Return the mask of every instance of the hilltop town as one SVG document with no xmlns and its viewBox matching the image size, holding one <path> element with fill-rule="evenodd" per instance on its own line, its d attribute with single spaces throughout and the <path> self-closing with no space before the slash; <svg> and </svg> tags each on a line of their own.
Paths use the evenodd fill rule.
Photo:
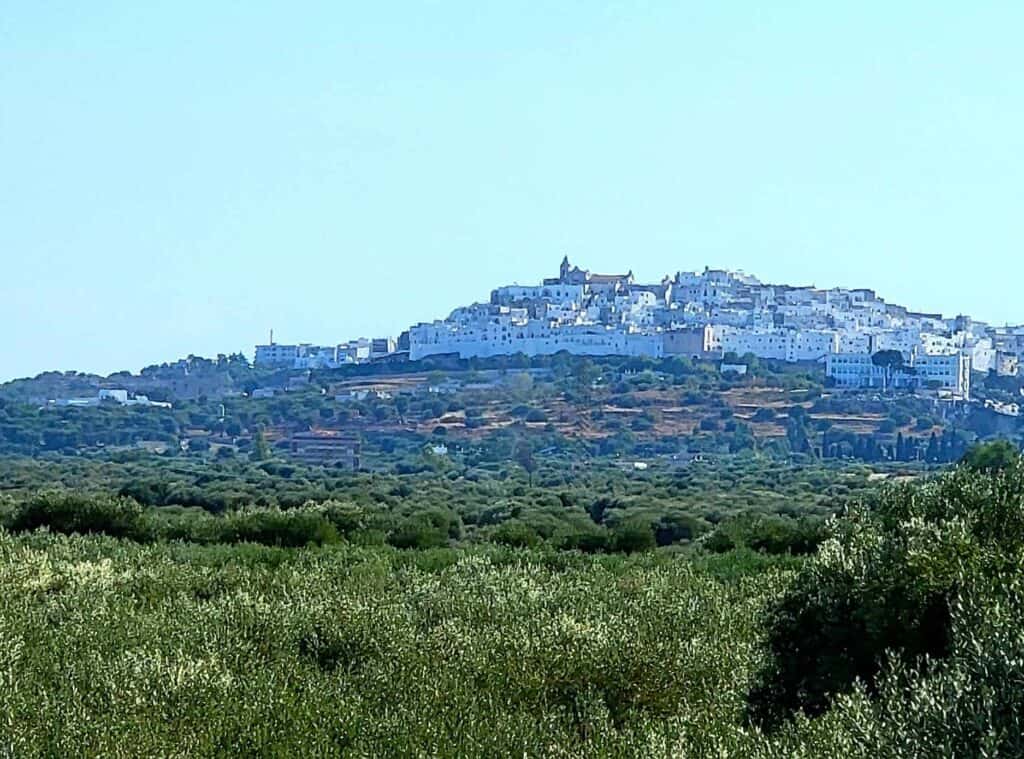
<svg viewBox="0 0 1024 759">
<path fill-rule="evenodd" d="M 509 285 L 493 290 L 488 301 L 457 308 L 445 319 L 415 325 L 395 339 L 360 340 L 334 346 L 264 344 L 255 347 L 256 366 L 319 369 L 369 361 L 420 360 L 430 357 L 484 358 L 522 354 L 529 357 L 564 353 L 587 356 L 688 357 L 701 360 L 752 357 L 790 363 L 811 362 L 822 364 L 831 383 L 840 388 L 929 388 L 966 401 L 970 396 L 972 371 L 1017 377 L 1024 348 L 1024 326 L 997 327 L 960 315 L 951 318 L 885 302 L 874 290 L 766 284 L 745 272 L 709 269 L 699 272 L 679 272 L 654 284 L 637 282 L 632 272 L 600 275 L 573 265 L 565 257 L 556 276 L 532 286 Z M 744 371 L 741 360 L 735 370 Z"/>
<path fill-rule="evenodd" d="M 532 286 L 509 285 L 493 289 L 486 301 L 457 308 L 445 319 L 414 325 L 398 336 L 354 340 L 330 346 L 270 342 L 257 346 L 253 363 L 241 354 L 189 358 L 105 377 L 58 371 L 0 385 L 0 454 L 108 453 L 132 449 L 260 459 L 259 446 L 303 464 L 388 470 L 422 466 L 421 453 L 496 462 L 507 461 L 519 439 L 529 439 L 538 451 L 614 460 L 627 456 L 642 464 L 755 451 L 779 457 L 803 453 L 820 459 L 937 464 L 955 460 L 974 442 L 998 436 L 1022 437 L 1024 385 L 1018 358 L 1024 351 L 1024 327 L 997 327 L 960 315 L 950 318 L 888 303 L 871 290 L 770 285 L 746 273 L 710 269 L 664 277 L 658 284 L 639 284 L 633 274 L 595 274 L 563 260 L 557 275 Z"/>
</svg>

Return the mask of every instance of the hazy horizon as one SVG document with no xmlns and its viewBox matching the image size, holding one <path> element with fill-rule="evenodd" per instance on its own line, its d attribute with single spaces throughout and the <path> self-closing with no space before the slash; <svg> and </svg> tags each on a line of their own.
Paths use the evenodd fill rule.
<svg viewBox="0 0 1024 759">
<path fill-rule="evenodd" d="M 424 2 L 396 11 L 316 2 L 299 14 L 281 3 L 239 10 L 188 1 L 179 3 L 27 6 L 7 9 L 0 23 L 0 244 L 0 315 L 13 342 L 0 358 L 0 382 L 49 370 L 130 371 L 190 354 L 247 353 L 273 329 L 278 342 L 337 342 L 353 337 L 391 334 L 486 296 L 495 286 L 553 276 L 563 255 L 596 272 L 632 269 L 640 281 L 704 267 L 742 269 L 770 282 L 872 288 L 888 301 L 926 312 L 965 313 L 994 324 L 1024 322 L 1024 216 L 1017 207 L 1024 175 L 1024 93 L 1019 84 L 1024 55 L 1017 39 L 1024 7 L 1004 2 L 974 9 L 869 2 L 846 8 L 797 3 L 780 10 L 737 1 L 700 9 L 655 2 L 640 12 L 572 1 L 553 8 Z"/>
</svg>

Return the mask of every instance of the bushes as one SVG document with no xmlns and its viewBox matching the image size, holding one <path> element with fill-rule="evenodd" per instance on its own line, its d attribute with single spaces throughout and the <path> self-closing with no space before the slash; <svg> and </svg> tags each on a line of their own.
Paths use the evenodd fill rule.
<svg viewBox="0 0 1024 759">
<path fill-rule="evenodd" d="M 962 464 L 973 471 L 988 472 L 1002 471 L 1011 467 L 1021 459 L 1021 450 L 1007 440 L 999 440 L 991 443 L 975 445 L 967 451 L 962 460 Z"/>
<path fill-rule="evenodd" d="M 702 545 L 705 549 L 715 553 L 721 553 L 740 548 L 748 548 L 758 552 L 776 555 L 786 554 L 805 555 L 813 553 L 825 537 L 824 524 L 821 519 L 808 518 L 794 519 L 783 516 L 749 513 L 730 518 L 719 525 L 712 534 L 705 539 Z"/>
<path fill-rule="evenodd" d="M 4 495 L 0 495 L 0 526 L 5 527 L 9 527 L 17 511 L 18 507 L 14 499 Z"/>
<path fill-rule="evenodd" d="M 645 432 L 654 429 L 655 425 L 654 419 L 648 415 L 642 415 L 634 418 L 630 424 L 630 429 L 636 432 Z"/>
<path fill-rule="evenodd" d="M 552 542 L 555 546 L 564 550 L 576 550 L 586 553 L 595 553 L 607 551 L 611 544 L 611 537 L 608 530 L 600 526 L 587 522 L 581 522 L 572 526 L 568 525 L 558 530 L 552 538 Z"/>
<path fill-rule="evenodd" d="M 699 426 L 700 431 L 707 432 L 716 432 L 722 427 L 716 419 L 710 417 L 706 417 L 700 421 Z"/>
<path fill-rule="evenodd" d="M 832 536 L 800 573 L 791 589 L 775 607 L 767 620 L 770 662 L 749 698 L 749 713 L 754 722 L 774 728 L 798 709 L 812 715 L 824 713 L 840 694 L 851 693 L 859 682 L 867 698 L 879 694 L 893 671 L 914 670 L 918 682 L 898 686 L 903 690 L 926 686 L 926 679 L 960 665 L 942 661 L 964 653 L 962 645 L 985 646 L 984 639 L 978 637 L 990 614 L 999 609 L 1007 587 L 1020 582 L 1024 565 L 1024 466 L 1018 462 L 996 476 L 985 476 L 964 468 L 920 488 L 904 487 L 888 491 L 872 510 L 860 509 L 831 525 Z M 994 688 L 1004 687 L 990 675 L 985 676 Z"/>
<path fill-rule="evenodd" d="M 229 543 L 247 542 L 280 547 L 299 547 L 309 545 L 320 545 L 338 542 L 339 537 L 336 529 L 319 510 L 300 508 L 286 511 L 270 509 L 249 509 L 227 514 L 219 521 L 220 533 L 218 542 Z"/>
<path fill-rule="evenodd" d="M 772 663 L 762 685 L 750 694 L 750 713 L 757 723 L 774 727 L 788 714 L 800 710 L 814 717 L 829 707 L 835 695 L 850 691 L 858 680 L 873 694 L 878 678 L 888 652 L 910 664 L 922 656 L 941 657 L 949 652 L 949 594 L 952 577 L 944 572 L 942 560 L 913 566 L 897 544 L 879 544 L 873 535 L 854 526 L 843 540 L 842 551 L 831 543 L 800 575 L 794 587 L 770 615 L 768 626 Z M 934 557 L 937 546 L 928 545 L 929 535 L 918 536 L 924 542 L 916 546 Z"/>
<path fill-rule="evenodd" d="M 144 508 L 130 498 L 53 492 L 6 507 L 7 516 L 1 524 L 18 533 L 44 527 L 54 532 L 87 534 L 98 533 L 142 542 L 181 541 L 203 544 L 255 543 L 279 547 L 333 544 L 343 540 L 365 546 L 386 543 L 401 549 L 426 549 L 443 547 L 464 537 L 461 517 L 449 509 L 416 507 L 402 515 L 394 515 L 386 510 L 343 501 L 308 502 L 295 508 L 250 507 L 212 514 L 196 507 L 167 506 Z M 499 505 L 478 514 L 474 523 L 486 529 L 474 534 L 474 539 L 518 547 L 531 547 L 546 543 L 556 548 L 586 552 L 637 552 L 694 538 L 706 529 L 706 523 L 684 513 L 661 515 L 655 503 L 599 498 L 585 509 L 566 496 L 563 500 L 553 495 L 535 500 L 528 509 L 517 503 Z"/>
<path fill-rule="evenodd" d="M 496 544 L 519 548 L 535 547 L 540 544 L 541 538 L 531 526 L 518 519 L 511 519 L 502 523 L 490 533 L 489 539 Z"/>
<path fill-rule="evenodd" d="M 584 506 L 605 495 L 627 502 L 630 495 L 642 495 L 652 511 L 652 521 L 676 511 L 701 519 L 714 511 L 735 512 L 735 503 L 766 512 L 818 513 L 843 506 L 827 492 L 835 485 L 850 486 L 845 500 L 854 500 L 879 485 L 849 474 L 861 471 L 842 462 L 805 462 L 799 469 L 761 454 L 747 459 L 724 455 L 687 468 L 685 486 L 679 474 L 687 455 L 699 448 L 695 438 L 681 437 L 659 443 L 643 440 L 643 452 L 636 452 L 638 432 L 601 440 L 579 440 L 558 449 L 559 439 L 537 430 L 517 432 L 505 428 L 480 439 L 479 444 L 450 445 L 451 477 L 438 477 L 425 463 L 420 442 L 401 439 L 396 446 L 396 467 L 409 463 L 409 474 L 347 472 L 276 462 L 252 465 L 242 461 L 223 464 L 181 459 L 172 466 L 157 457 L 126 463 L 110 463 L 82 457 L 43 462 L 0 458 L 0 478 L 6 491 L 21 501 L 45 488 L 80 489 L 130 496 L 145 506 L 196 506 L 212 512 L 278 505 L 285 509 L 329 501 L 359 505 L 369 520 L 367 529 L 389 529 L 407 511 L 447 507 L 468 523 L 493 504 L 525 498 L 524 505 L 566 491 L 576 503 Z M 682 454 L 675 466 L 654 467 L 643 473 L 624 471 L 594 457 L 599 449 L 650 461 L 662 455 Z M 535 452 L 534 487 L 527 487 L 526 477 L 508 476 L 518 471 L 511 458 L 519 438 L 527 438 Z M 709 440 L 707 449 L 719 452 L 743 431 L 739 425 L 735 434 Z M 800 483 L 814 478 L 814 491 L 797 490 Z M 399 500 L 405 502 L 397 514 L 392 510 Z M 496 456 L 502 463 L 487 463 Z"/>
<path fill-rule="evenodd" d="M 904 427 L 910 424 L 913 419 L 909 413 L 900 408 L 893 408 L 889 413 L 888 419 L 889 419 L 894 427 Z"/>
<path fill-rule="evenodd" d="M 612 533 L 611 546 L 614 551 L 625 553 L 636 553 L 651 550 L 657 546 L 654 533 L 649 522 L 642 519 L 632 519 L 615 527 Z"/>
<path fill-rule="evenodd" d="M 735 513 L 737 503 L 764 513 L 784 511 L 794 516 L 827 514 L 879 487 L 861 472 L 840 464 L 813 463 L 797 469 L 755 454 L 746 459 L 726 456 L 689 463 L 682 454 L 675 464 L 639 472 L 595 462 L 579 466 L 602 441 L 578 444 L 555 461 L 537 456 L 533 487 L 511 460 L 518 437 L 509 431 L 504 467 L 464 462 L 476 453 L 468 448 L 451 454 L 449 472 L 422 471 L 408 475 L 369 473 L 354 474 L 293 466 L 288 479 L 272 473 L 281 463 L 212 465 L 188 462 L 172 471 L 153 464 L 107 465 L 99 469 L 91 459 L 65 460 L 55 464 L 0 462 L 0 477 L 24 487 L 49 473 L 52 480 L 69 488 L 83 481 L 98 489 L 145 499 L 140 540 L 181 540 L 204 543 L 240 539 L 277 540 L 269 535 L 223 536 L 224 523 L 212 517 L 247 509 L 280 507 L 285 512 L 320 508 L 320 516 L 335 526 L 339 539 L 362 544 L 382 544 L 390 533 L 403 545 L 417 545 L 424 541 L 401 537 L 399 528 L 414 514 L 438 510 L 450 516 L 437 525 L 449 541 L 480 542 L 490 540 L 490 528 L 517 517 L 531 526 L 543 542 L 591 551 L 611 551 L 609 529 L 627 520 L 641 517 L 656 529 L 659 546 L 692 540 L 707 530 L 710 517 L 719 521 Z M 651 461 L 678 455 L 685 438 L 666 450 L 644 443 L 643 459 Z M 550 438 L 540 433 L 521 434 L 535 449 L 543 450 Z M 605 531 L 580 530 L 582 519 L 602 525 Z M 14 495 L 14 510 L 34 495 Z M 424 464 L 418 448 L 410 460 Z M 424 539 L 426 545 L 438 545 L 438 539 Z M 308 533 L 316 543 L 326 538 Z M 463 533 L 461 523 L 474 526 Z"/>
<path fill-rule="evenodd" d="M 461 523 L 452 512 L 439 509 L 433 509 L 407 516 L 398 523 L 387 536 L 387 542 L 396 548 L 411 549 L 425 549 L 441 547 L 447 545 L 450 539 L 457 539 L 461 534 Z"/>
<path fill-rule="evenodd" d="M 920 416 L 915 419 L 914 427 L 915 431 L 924 432 L 932 430 L 937 424 L 936 420 L 932 417 L 928 416 Z"/>
<path fill-rule="evenodd" d="M 269 546 L 290 548 L 337 543 L 341 539 L 338 531 L 321 508 L 302 507 L 288 510 L 273 508 L 248 508 L 230 512 L 217 516 L 186 511 L 166 515 L 167 509 L 161 509 L 145 514 L 151 527 L 148 535 L 155 540 L 180 540 L 207 545 L 216 544 L 254 543 Z"/>
<path fill-rule="evenodd" d="M 318 551 L 165 543 L 143 546 L 104 538 L 0 534 L 0 628 L 8 656 L 0 655 L 0 681 L 12 683 L 0 712 L 0 744 L 18 756 L 173 752 L 187 731 L 190 753 L 409 755 L 437 755 L 845 757 L 936 756 L 1022 756 L 1024 749 L 1024 561 L 1024 463 L 990 475 L 965 468 L 916 488 L 900 487 L 828 524 L 827 538 L 813 559 L 766 555 L 821 531 L 820 524 L 751 513 L 724 519 L 705 544 L 723 546 L 721 554 L 589 555 L 528 548 L 536 539 L 585 551 L 633 551 L 698 533 L 705 523 L 661 516 L 642 479 L 618 480 L 602 502 L 562 488 L 544 497 L 495 499 L 476 530 L 515 547 L 403 551 L 342 545 Z M 456 538 L 462 529 L 455 508 L 415 509 L 390 481 L 375 483 L 361 502 L 333 501 L 286 511 L 254 510 L 218 516 L 171 506 L 142 512 L 145 529 L 166 536 L 176 529 L 196 540 L 271 540 L 294 545 L 390 527 L 389 537 L 428 534 L 427 547 Z M 673 481 L 680 494 L 702 478 L 724 478 L 732 488 L 751 473 L 693 466 Z M 102 511 L 102 497 L 94 504 L 33 506 L 48 519 Z M 829 486 L 805 473 L 802 488 Z M 12 516 L 30 513 L 28 502 L 15 505 Z"/>
<path fill-rule="evenodd" d="M 387 535 L 387 542 L 394 547 L 404 549 L 425 549 L 441 547 L 447 544 L 447 538 L 444 532 L 431 524 L 425 519 L 418 517 L 408 517 Z"/>
<path fill-rule="evenodd" d="M 98 538 L 0 535 L 1 630 L 0 678 L 7 686 L 0 712 L 0 752 L 15 756 L 165 756 L 186 753 L 191 756 L 664 756 L 706 752 L 718 756 L 749 756 L 757 741 L 746 738 L 735 720 L 757 639 L 757 612 L 780 585 L 775 571 L 725 584 L 683 562 L 643 557 L 588 557 L 519 550 L 401 552 L 345 546 L 317 552 L 171 545 L 142 546 Z"/>
<path fill-rule="evenodd" d="M 248 542 L 281 547 L 295 547 L 339 542 L 338 531 L 320 508 L 302 508 L 287 510 L 260 508 L 245 509 L 216 516 L 200 511 L 173 507 L 145 510 L 132 498 L 70 492 L 52 492 L 38 495 L 23 502 L 13 510 L 5 526 L 16 533 L 45 528 L 61 534 L 101 534 L 143 542 L 162 540 L 185 540 L 202 544 Z"/>
<path fill-rule="evenodd" d="M 677 542 L 693 540 L 706 531 L 707 524 L 687 514 L 673 513 L 662 516 L 654 525 L 656 543 L 660 546 L 666 546 Z"/>
<path fill-rule="evenodd" d="M 142 518 L 143 510 L 139 503 L 131 498 L 70 492 L 51 492 L 37 495 L 25 501 L 15 509 L 8 526 L 12 531 L 28 531 L 47 526 L 52 532 L 67 534 L 102 534 L 139 540 L 147 537 Z"/>
</svg>

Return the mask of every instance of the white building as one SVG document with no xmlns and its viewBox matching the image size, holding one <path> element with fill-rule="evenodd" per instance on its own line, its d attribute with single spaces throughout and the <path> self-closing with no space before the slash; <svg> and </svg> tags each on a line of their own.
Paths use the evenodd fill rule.
<svg viewBox="0 0 1024 759">
<path fill-rule="evenodd" d="M 137 394 L 131 397 L 126 389 L 100 389 L 96 396 L 52 400 L 48 402 L 48 406 L 81 408 L 85 407 L 97 407 L 105 403 L 115 403 L 122 406 L 132 406 L 169 409 L 173 406 L 170 402 L 152 401 L 145 395 Z"/>
<path fill-rule="evenodd" d="M 724 362 L 720 364 L 719 372 L 724 375 L 732 373 L 737 375 L 742 376 L 747 374 L 748 368 L 746 364 L 726 363 Z"/>
<path fill-rule="evenodd" d="M 272 367 L 276 366 L 287 367 L 292 367 L 296 359 L 302 355 L 302 345 L 286 345 L 271 343 L 266 345 L 257 345 L 255 349 L 254 365 L 262 367 Z"/>
<path fill-rule="evenodd" d="M 939 388 L 950 391 L 955 395 L 965 399 L 970 398 L 971 368 L 970 356 L 958 353 L 938 355 L 918 355 L 914 358 L 913 367 L 923 386 Z"/>
<path fill-rule="evenodd" d="M 871 354 L 836 354 L 826 356 L 826 376 L 834 380 L 837 387 L 848 388 L 879 388 L 884 389 L 888 387 L 940 389 L 950 391 L 954 396 L 966 399 L 970 397 L 970 376 L 971 370 L 970 357 L 962 354 L 931 355 L 917 354 L 904 371 L 898 368 L 892 370 L 876 365 Z"/>
<path fill-rule="evenodd" d="M 839 343 L 837 332 L 831 331 L 822 331 L 807 330 L 803 331 L 791 331 L 788 335 L 786 361 L 790 362 L 809 361 L 817 361 L 822 359 L 827 355 L 837 352 Z"/>
<path fill-rule="evenodd" d="M 959 352 L 962 345 L 961 341 L 950 335 L 922 332 L 919 336 L 919 342 L 918 349 L 927 355 L 947 355 Z"/>
<path fill-rule="evenodd" d="M 905 360 L 909 360 L 911 356 L 920 344 L 920 334 L 914 330 L 904 329 L 894 330 L 874 331 L 871 342 L 870 353 L 876 353 L 882 351 L 898 351 L 903 355 Z"/>
<path fill-rule="evenodd" d="M 459 358 L 486 357 L 518 354 L 535 355 L 551 355 L 564 351 L 571 354 L 596 356 L 615 355 L 660 357 L 664 354 L 661 334 L 624 330 L 602 325 L 557 326 L 548 322 L 517 318 L 511 315 L 499 315 L 485 323 L 473 325 L 454 325 L 446 322 L 418 325 L 410 329 L 410 360 L 418 360 L 433 355 L 456 354 Z"/>
<path fill-rule="evenodd" d="M 837 337 L 838 344 L 836 353 L 870 353 L 872 341 L 870 333 L 858 331 L 839 331 Z"/>
<path fill-rule="evenodd" d="M 325 369 L 332 368 L 338 365 L 338 350 L 336 346 L 311 346 L 301 346 L 300 355 L 293 361 L 292 368 L 301 369 Z"/>
<path fill-rule="evenodd" d="M 357 363 L 369 361 L 371 357 L 371 341 L 361 338 L 338 345 L 338 359 L 339 363 Z"/>
<path fill-rule="evenodd" d="M 864 388 L 882 386 L 884 379 L 884 370 L 874 364 L 871 353 L 838 353 L 826 356 L 826 376 L 832 379 L 838 387 L 847 388 Z"/>
<path fill-rule="evenodd" d="M 386 338 L 376 338 L 371 341 L 370 350 L 370 359 L 382 358 L 395 353 L 397 346 L 397 341 L 393 338 L 388 337 Z"/>
<path fill-rule="evenodd" d="M 768 330 L 755 330 L 727 327 L 720 330 L 720 349 L 725 353 L 734 353 L 739 356 L 749 353 L 761 358 L 785 361 L 788 355 L 790 338 L 788 332 L 782 329 Z"/>
<path fill-rule="evenodd" d="M 513 285 L 497 288 L 492 292 L 491 303 L 495 305 L 511 305 L 526 302 L 535 301 L 582 304 L 587 285 L 561 284 L 526 286 Z"/>
<path fill-rule="evenodd" d="M 127 390 L 123 389 L 100 389 L 98 393 L 98 399 L 101 401 L 107 400 L 116 402 L 122 405 L 127 405 L 129 399 Z"/>
</svg>

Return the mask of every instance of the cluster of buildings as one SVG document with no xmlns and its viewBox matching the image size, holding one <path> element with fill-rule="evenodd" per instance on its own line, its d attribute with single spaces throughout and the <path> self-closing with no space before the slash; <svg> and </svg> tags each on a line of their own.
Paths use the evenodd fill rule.
<svg viewBox="0 0 1024 759">
<path fill-rule="evenodd" d="M 275 343 L 271 332 L 270 343 L 255 347 L 254 365 L 261 367 L 272 367 L 296 369 L 328 369 L 380 360 L 400 353 L 399 341 L 391 337 L 370 339 L 362 338 L 331 346 L 324 346 L 305 343 L 299 344 L 283 344 Z M 407 340 L 407 334 L 402 337 Z"/>
<path fill-rule="evenodd" d="M 948 318 L 887 303 L 870 289 L 819 288 L 766 284 L 743 272 L 706 269 L 702 272 L 680 272 L 655 284 L 637 283 L 632 273 L 599 275 L 572 265 L 564 258 L 558 275 L 535 286 L 505 286 L 492 291 L 489 302 L 458 308 L 446 319 L 414 326 L 408 331 L 408 356 L 412 361 L 439 355 L 456 355 L 460 358 L 567 353 L 580 355 L 673 356 L 720 358 L 730 354 L 791 362 L 820 362 L 838 387 L 916 387 L 943 390 L 955 397 L 969 397 L 971 371 L 1016 375 L 1020 371 L 1018 357 L 1024 354 L 1024 327 L 994 327 L 963 316 Z M 880 353 L 901 356 L 901 361 L 881 366 L 874 357 Z"/>
<path fill-rule="evenodd" d="M 145 395 L 137 394 L 131 395 L 127 389 L 100 389 L 96 396 L 77 397 L 49 400 L 46 405 L 50 407 L 69 407 L 73 408 L 92 407 L 97 407 L 105 403 L 110 403 L 122 406 L 135 406 L 171 409 L 172 403 L 151 400 Z"/>
<path fill-rule="evenodd" d="M 930 354 L 912 351 L 909 357 L 903 357 L 895 364 L 879 359 L 878 354 L 862 353 L 835 353 L 825 356 L 826 374 L 841 388 L 875 388 L 883 390 L 896 388 L 911 389 L 931 389 L 947 391 L 955 398 L 968 399 L 970 395 L 970 382 L 972 362 L 970 353 L 965 351 L 937 354 Z"/>
<path fill-rule="evenodd" d="M 339 467 L 354 471 L 360 469 L 361 444 L 358 437 L 333 431 L 318 430 L 293 434 L 288 440 L 288 449 L 292 457 L 307 464 L 314 465 Z"/>
<path fill-rule="evenodd" d="M 631 271 L 624 274 L 597 274 L 573 265 L 563 258 L 558 275 L 531 286 L 512 285 L 494 289 L 488 302 L 457 308 L 445 319 L 416 325 L 397 338 L 361 339 L 330 346 L 274 343 L 256 346 L 255 365 L 295 369 L 324 369 L 389 359 L 421 360 L 432 356 L 477 357 L 567 354 L 662 357 L 681 356 L 704 359 L 751 355 L 781 362 L 819 362 L 837 386 L 849 388 L 931 388 L 965 399 L 969 396 L 971 371 L 1018 376 L 1024 349 L 1024 327 L 995 327 L 964 316 L 952 317 L 918 312 L 885 301 L 872 290 L 765 284 L 745 272 L 709 269 L 699 272 L 679 272 L 656 283 L 638 283 Z M 876 356 L 881 353 L 903 357 L 898 366 L 878 364 Z"/>
</svg>

